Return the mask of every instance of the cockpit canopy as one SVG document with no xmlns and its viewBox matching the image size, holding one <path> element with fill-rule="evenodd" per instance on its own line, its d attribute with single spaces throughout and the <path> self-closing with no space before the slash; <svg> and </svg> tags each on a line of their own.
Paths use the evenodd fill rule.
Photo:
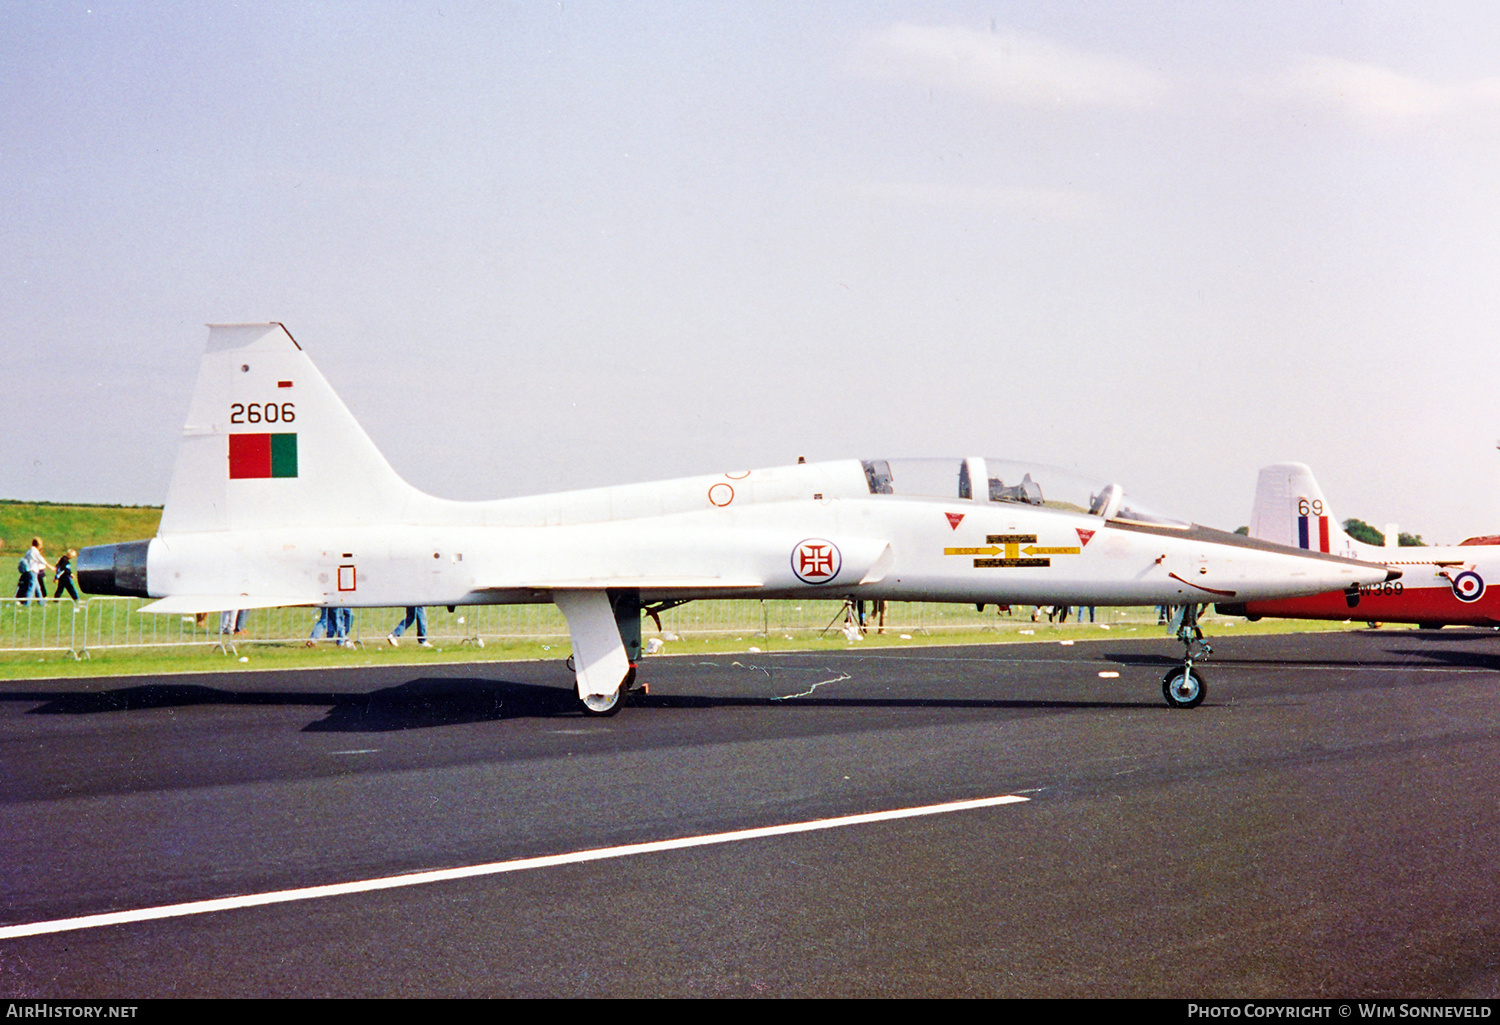
<svg viewBox="0 0 1500 1025">
<path fill-rule="evenodd" d="M 1060 468 L 996 458 L 958 458 L 862 460 L 870 493 L 936 498 L 980 499 L 1045 507 L 1113 519 L 1187 527 L 1187 522 L 1159 514 L 1126 496 L 1120 486 Z"/>
</svg>

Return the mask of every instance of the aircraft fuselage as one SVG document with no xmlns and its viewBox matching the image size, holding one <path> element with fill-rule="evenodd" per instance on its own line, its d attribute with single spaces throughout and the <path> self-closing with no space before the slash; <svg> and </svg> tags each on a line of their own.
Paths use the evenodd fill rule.
<svg viewBox="0 0 1500 1025">
<path fill-rule="evenodd" d="M 295 598 L 299 604 L 366 606 L 447 605 L 551 601 L 554 589 L 629 588 L 648 602 L 748 595 L 759 597 L 852 596 L 889 600 L 1112 605 L 1271 599 L 1369 581 L 1371 569 L 1350 560 L 1300 553 L 1197 526 L 1167 526 L 1104 520 L 1087 514 L 1016 503 L 869 494 L 859 461 L 851 460 L 483 503 L 435 502 L 434 510 L 413 510 L 412 523 L 262 528 L 162 534 L 149 545 L 146 593 L 157 598 L 196 595 Z"/>
</svg>

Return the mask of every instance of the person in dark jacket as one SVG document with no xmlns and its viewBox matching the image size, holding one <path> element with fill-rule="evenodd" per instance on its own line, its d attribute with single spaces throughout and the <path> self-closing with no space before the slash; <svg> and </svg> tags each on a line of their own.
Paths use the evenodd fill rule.
<svg viewBox="0 0 1500 1025">
<path fill-rule="evenodd" d="M 55 567 L 54 581 L 55 579 L 54 596 L 58 598 L 62 597 L 65 590 L 75 602 L 80 601 L 79 594 L 74 585 L 72 578 L 72 564 L 77 555 L 76 550 L 69 549 L 59 560 Z"/>
</svg>

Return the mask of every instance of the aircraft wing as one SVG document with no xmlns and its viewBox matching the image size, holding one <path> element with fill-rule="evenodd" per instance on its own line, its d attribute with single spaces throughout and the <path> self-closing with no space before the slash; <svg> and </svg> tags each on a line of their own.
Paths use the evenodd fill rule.
<svg viewBox="0 0 1500 1025">
<path fill-rule="evenodd" d="M 282 607 L 313 606 L 323 604 L 325 600 L 322 596 L 309 596 L 224 594 L 220 595 L 177 595 L 163 598 L 142 607 L 140 612 L 194 614 L 205 612 Z"/>
<path fill-rule="evenodd" d="M 621 576 L 609 577 L 598 577 L 531 581 L 520 585 L 523 589 L 546 590 L 593 590 L 602 589 L 679 590 L 717 589 L 752 589 L 764 586 L 764 580 L 750 578 L 698 577 L 679 576 L 661 577 Z M 484 588 L 480 590 L 501 590 L 506 588 Z"/>
<path fill-rule="evenodd" d="M 555 570 L 544 567 L 518 571 L 513 579 L 481 580 L 474 590 L 486 592 L 636 589 L 652 593 L 796 588 L 800 585 L 825 583 L 795 573 L 794 559 L 801 546 L 797 535 L 787 534 L 744 538 L 716 535 L 697 538 L 675 535 L 653 547 L 641 545 L 631 553 L 612 552 L 603 544 L 593 551 L 574 548 Z M 808 539 L 837 554 L 828 563 L 832 571 L 826 583 L 845 585 L 869 584 L 883 579 L 895 560 L 890 543 L 882 539 L 841 537 L 833 540 Z M 602 572 L 590 572 L 596 566 L 605 567 Z"/>
</svg>

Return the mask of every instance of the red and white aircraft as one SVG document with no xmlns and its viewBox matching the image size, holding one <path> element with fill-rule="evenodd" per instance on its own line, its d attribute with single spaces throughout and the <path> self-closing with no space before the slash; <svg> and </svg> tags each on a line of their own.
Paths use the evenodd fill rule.
<svg viewBox="0 0 1500 1025">
<path fill-rule="evenodd" d="M 1409 623 L 1432 629 L 1443 625 L 1500 626 L 1500 586 L 1500 557 L 1500 536 L 1474 537 L 1456 546 L 1395 546 L 1395 528 L 1388 529 L 1385 547 L 1364 544 L 1348 535 L 1336 520 L 1308 466 L 1297 463 L 1281 463 L 1260 470 L 1250 530 L 1252 538 L 1368 562 L 1378 562 L 1403 573 L 1399 580 L 1357 585 L 1341 590 L 1299 597 L 1216 604 L 1217 612 L 1256 619 L 1267 617 Z"/>
<path fill-rule="evenodd" d="M 572 639 L 578 698 L 590 714 L 611 714 L 634 683 L 643 614 L 695 599 L 739 596 L 1042 604 L 1147 605 L 1276 599 L 1346 587 L 1374 586 L 1397 575 L 1386 567 L 1249 539 L 1154 515 L 1126 499 L 1120 487 L 1059 471 L 976 457 L 935 460 L 845 460 L 494 501 L 462 502 L 429 497 L 400 479 L 282 324 L 212 325 L 156 538 L 88 548 L 78 556 L 78 582 L 89 593 L 152 596 L 151 611 L 175 613 L 297 605 L 372 607 L 552 602 L 565 614 Z M 1204 695 L 1190 651 L 1163 683 L 1165 699 L 1175 707 L 1193 707 Z"/>
</svg>

